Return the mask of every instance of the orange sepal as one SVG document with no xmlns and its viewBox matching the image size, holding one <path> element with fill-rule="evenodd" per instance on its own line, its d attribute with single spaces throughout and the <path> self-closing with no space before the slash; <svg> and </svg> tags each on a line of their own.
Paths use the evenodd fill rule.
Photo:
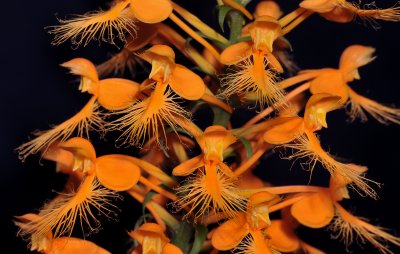
<svg viewBox="0 0 400 254">
<path fill-rule="evenodd" d="M 123 155 L 118 155 L 107 155 L 97 158 L 96 163 L 96 175 L 101 184 L 110 189 L 116 191 L 124 191 L 129 189 L 133 187 L 138 181 L 141 175 L 140 168 L 129 159 L 129 156 Z"/>
<path fill-rule="evenodd" d="M 348 92 L 346 83 L 343 75 L 339 70 L 331 69 L 327 69 L 324 71 L 313 80 L 311 81 L 310 86 L 310 91 L 312 94 L 325 93 L 338 96 L 342 98 L 343 103 L 347 101 L 348 97 Z"/>
<path fill-rule="evenodd" d="M 173 10 L 171 2 L 168 0 L 130 0 L 130 6 L 136 18 L 141 21 L 145 23 L 157 23 L 161 22 L 169 17 Z"/>
<path fill-rule="evenodd" d="M 172 89 L 176 93 L 183 98 L 189 100 L 197 100 L 201 98 L 204 94 L 206 90 L 206 87 L 202 79 L 196 74 L 180 64 L 176 64 L 169 80 L 169 84 Z"/>
<path fill-rule="evenodd" d="M 132 104 L 136 100 L 136 96 L 139 90 L 139 84 L 135 82 L 126 79 L 116 78 L 112 78 L 101 80 L 99 86 L 98 101 L 101 106 L 109 110 L 120 110 L 125 108 Z"/>
<path fill-rule="evenodd" d="M 186 176 L 192 173 L 198 168 L 202 167 L 204 164 L 204 159 L 203 155 L 199 155 L 180 164 L 176 167 L 173 169 L 172 174 L 176 176 Z"/>
<path fill-rule="evenodd" d="M 270 239 L 270 243 L 274 248 L 275 249 L 282 252 L 293 252 L 299 249 L 300 247 L 300 242 L 299 238 L 298 238 L 290 227 L 291 226 L 287 225 L 285 221 L 281 220 L 272 220 L 270 225 L 265 231 L 267 235 Z"/>
<path fill-rule="evenodd" d="M 345 72 L 343 73 L 351 76 L 346 77 L 348 81 L 352 81 L 354 79 L 360 79 L 360 77 L 357 69 L 369 63 L 374 60 L 373 53 L 375 52 L 375 48 L 361 45 L 351 45 L 344 50 L 340 58 L 339 67 L 340 71 Z"/>
<path fill-rule="evenodd" d="M 221 53 L 220 58 L 220 62 L 226 65 L 232 65 L 237 63 L 243 60 L 248 57 L 252 54 L 251 46 L 251 42 L 239 42 L 228 47 Z"/>
<path fill-rule="evenodd" d="M 96 68 L 93 63 L 86 59 L 82 58 L 75 58 L 71 60 L 61 64 L 62 67 L 69 68 L 72 74 L 86 77 L 93 81 L 97 82 L 99 80 L 98 75 Z"/>
<path fill-rule="evenodd" d="M 60 145 L 61 148 L 71 152 L 73 153 L 75 157 L 84 158 L 84 159 L 88 159 L 93 162 L 96 158 L 96 153 L 94 148 L 90 141 L 86 139 L 79 137 L 74 137 L 61 144 Z"/>
<path fill-rule="evenodd" d="M 143 244 L 144 237 L 150 237 L 159 238 L 162 242 L 162 244 L 168 243 L 169 239 L 165 236 L 163 228 L 158 224 L 154 223 L 145 223 L 140 226 L 140 227 L 133 231 L 129 232 L 129 235 L 133 238 L 137 240 L 142 246 Z"/>
<path fill-rule="evenodd" d="M 236 217 L 225 222 L 216 229 L 212 236 L 211 242 L 214 248 L 221 250 L 229 250 L 237 246 L 242 240 L 249 232 L 249 226 L 246 222 L 246 217 L 244 213 L 238 213 Z"/>
<path fill-rule="evenodd" d="M 339 23 L 348 23 L 353 21 L 355 16 L 354 12 L 345 8 L 335 8 L 331 11 L 326 13 L 321 13 L 320 15 L 326 19 L 330 21 L 336 22 Z"/>
<path fill-rule="evenodd" d="M 168 46 L 164 45 L 155 45 L 150 48 L 144 52 L 138 55 L 141 58 L 146 61 L 150 63 L 155 60 L 160 61 L 165 60 L 163 61 L 168 60 L 171 62 L 175 62 L 175 54 L 172 48 Z"/>
<path fill-rule="evenodd" d="M 320 228 L 328 225 L 334 216 L 334 207 L 331 199 L 328 193 L 321 192 L 313 194 L 299 201 L 292 205 L 291 210 L 291 214 L 302 224 L 308 227 L 313 228 Z"/>
<path fill-rule="evenodd" d="M 183 254 L 182 250 L 180 248 L 173 244 L 167 243 L 163 248 L 163 249 L 161 253 L 162 254 Z"/>
<path fill-rule="evenodd" d="M 56 172 L 60 172 L 65 174 L 69 174 L 72 173 L 74 164 L 74 157 L 72 153 L 59 147 L 58 148 L 58 144 L 53 145 L 43 153 L 43 158 L 47 160 L 50 160 L 56 162 Z"/>
<path fill-rule="evenodd" d="M 263 16 L 268 16 L 278 19 L 282 16 L 282 12 L 278 4 L 274 1 L 261 1 L 256 5 L 254 16 L 257 18 Z"/>
<path fill-rule="evenodd" d="M 320 13 L 324 13 L 332 11 L 337 5 L 337 1 L 335 0 L 303 0 L 299 5 L 300 7 L 316 12 Z"/>
<path fill-rule="evenodd" d="M 283 144 L 288 143 L 292 141 L 304 132 L 304 122 L 302 118 L 298 117 L 284 117 L 281 121 L 266 131 L 263 136 L 263 140 L 271 144 Z"/>
<path fill-rule="evenodd" d="M 109 254 L 111 253 L 104 249 L 89 241 L 77 238 L 71 237 L 61 237 L 53 240 L 51 244 L 50 250 L 45 252 L 47 254 L 57 254 L 61 253 L 66 254 L 74 254 L 78 253 L 93 254 Z"/>
</svg>

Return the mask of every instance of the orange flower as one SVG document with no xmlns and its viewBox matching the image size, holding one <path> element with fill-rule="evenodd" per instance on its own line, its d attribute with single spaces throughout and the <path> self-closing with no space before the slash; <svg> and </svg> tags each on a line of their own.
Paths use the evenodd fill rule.
<svg viewBox="0 0 400 254">
<path fill-rule="evenodd" d="M 146 139 L 155 138 L 158 144 L 160 144 L 160 135 L 167 136 L 164 127 L 164 122 L 176 132 L 179 126 L 184 122 L 188 122 L 189 113 L 175 101 L 179 98 L 175 94 L 185 99 L 192 100 L 196 100 L 201 98 L 205 92 L 205 85 L 200 77 L 185 67 L 175 63 L 175 56 L 174 52 L 170 47 L 163 45 L 155 45 L 139 56 L 153 65 L 148 79 L 143 84 L 141 90 L 143 94 L 149 90 L 151 93 L 149 97 L 143 96 L 137 103 L 133 104 L 127 108 L 117 112 L 124 115 L 110 124 L 110 129 L 125 129 L 119 140 L 126 136 L 124 143 L 127 143 L 138 146 L 142 145 Z M 190 84 L 189 88 L 186 84 Z M 154 85 L 154 90 L 151 89 Z"/>
<path fill-rule="evenodd" d="M 183 252 L 176 245 L 169 243 L 170 241 L 165 235 L 164 231 L 160 225 L 153 223 L 145 223 L 135 230 L 131 231 L 129 234 L 131 237 L 138 241 L 141 246 L 142 252 L 135 252 L 135 250 L 131 253 L 155 254 L 182 254 Z"/>
<path fill-rule="evenodd" d="M 310 92 L 314 94 L 321 93 L 328 93 L 334 95 L 340 96 L 342 104 L 348 103 L 351 107 L 348 113 L 353 121 L 356 118 L 361 118 L 362 121 L 366 121 L 367 117 L 364 111 L 368 112 L 373 117 L 382 123 L 392 122 L 400 125 L 400 109 L 389 107 L 378 103 L 355 92 L 347 83 L 360 78 L 358 68 L 367 64 L 374 60 L 373 54 L 375 50 L 374 48 L 360 45 L 353 45 L 346 48 L 342 54 L 338 69 L 328 68 L 317 70 L 304 70 L 297 76 L 293 77 L 281 82 L 281 86 L 288 87 L 294 83 L 298 83 L 306 80 L 310 80 Z"/>
<path fill-rule="evenodd" d="M 61 253 L 66 254 L 85 253 L 90 254 L 107 254 L 111 253 L 104 249 L 89 241 L 73 237 L 67 237 L 53 238 L 52 233 L 50 232 L 45 236 L 40 236 L 32 235 L 31 240 L 30 251 L 36 251 L 46 254 L 57 254 Z M 23 231 L 26 226 L 31 222 L 40 218 L 40 215 L 34 214 L 27 214 L 15 217 L 20 221 L 14 223 Z"/>
<path fill-rule="evenodd" d="M 124 0 L 115 2 L 115 4 L 107 11 L 90 12 L 86 14 L 70 20 L 60 20 L 61 25 L 49 27 L 51 34 L 56 34 L 52 43 L 56 45 L 60 44 L 70 39 L 77 46 L 83 43 L 85 47 L 92 39 L 96 38 L 114 44 L 114 29 L 117 33 L 117 37 L 124 41 L 125 39 L 125 33 L 129 33 L 131 36 L 136 37 L 136 30 L 135 23 L 136 19 L 144 23 L 153 24 L 161 22 L 169 18 L 177 25 L 206 48 L 210 50 L 215 57 L 219 59 L 219 54 L 217 50 L 173 13 L 175 9 L 184 19 L 197 28 L 204 34 L 225 44 L 227 41 L 223 36 L 219 34 L 202 22 L 195 16 L 183 8 L 169 0 L 154 0 L 150 1 L 144 0 Z"/>
<path fill-rule="evenodd" d="M 257 17 L 256 21 L 249 25 L 248 29 L 253 42 L 239 42 L 228 47 L 221 53 L 221 63 L 228 65 L 236 65 L 239 69 L 239 71 L 228 74 L 221 80 L 224 89 L 221 95 L 225 97 L 229 97 L 234 94 L 246 94 L 252 92 L 256 94 L 257 101 L 262 107 L 266 104 L 271 104 L 283 100 L 283 92 L 276 83 L 277 79 L 275 71 L 282 72 L 283 70 L 279 62 L 272 53 L 273 47 L 273 43 L 278 37 L 282 35 L 281 27 L 275 18 L 268 16 Z M 267 69 L 269 67 L 272 69 Z"/>
<path fill-rule="evenodd" d="M 381 228 L 370 224 L 364 220 L 354 216 L 345 210 L 338 202 L 344 199 L 350 198 L 346 186 L 352 182 L 348 177 L 338 174 L 332 175 L 329 188 L 323 189 L 302 199 L 291 206 L 291 213 L 296 220 L 302 224 L 314 228 L 320 228 L 328 225 L 332 222 L 330 229 L 336 232 L 335 238 L 341 238 L 347 245 L 353 242 L 353 236 L 354 232 L 363 241 L 367 241 L 374 245 L 377 249 L 383 253 L 392 253 L 387 246 L 382 243 L 387 241 L 400 247 L 400 238 L 390 235 Z"/>
<path fill-rule="evenodd" d="M 24 226 L 23 233 L 35 235 L 39 237 L 43 237 L 53 231 L 55 237 L 65 235 L 70 235 L 76 220 L 79 218 L 81 225 L 87 224 L 91 232 L 101 223 L 96 219 L 93 210 L 95 209 L 102 214 L 108 216 L 113 213 L 112 208 L 116 208 L 108 199 L 120 197 L 114 191 L 125 191 L 130 189 L 139 182 L 162 194 L 171 199 L 176 200 L 175 196 L 148 181 L 148 180 L 141 176 L 141 169 L 156 177 L 168 186 L 172 183 L 163 171 L 155 167 L 150 167 L 138 159 L 124 155 L 113 154 L 96 157 L 96 153 L 91 143 L 87 140 L 77 137 L 69 140 L 60 144 L 58 148 L 72 154 L 74 162 L 70 164 L 70 156 L 48 156 L 57 161 L 67 158 L 67 163 L 72 166 L 72 171 L 78 170 L 83 173 L 82 182 L 75 193 L 70 193 L 59 196 L 43 208 L 39 214 L 40 218 L 33 220 Z"/>
<path fill-rule="evenodd" d="M 262 230 L 271 224 L 269 217 L 268 207 L 279 201 L 279 197 L 267 192 L 259 192 L 252 195 L 249 199 L 246 212 L 237 213 L 235 217 L 221 224 L 212 234 L 211 244 L 218 250 L 227 250 L 234 249 L 239 251 L 239 253 L 273 253 L 262 232 Z"/>
<path fill-rule="evenodd" d="M 194 177 L 187 178 L 184 184 L 177 189 L 177 194 L 183 197 L 176 203 L 180 207 L 191 206 L 189 215 L 193 215 L 197 218 L 207 213 L 211 210 L 216 211 L 220 210 L 232 218 L 238 211 L 243 211 L 245 199 L 240 195 L 236 185 L 236 181 L 231 170 L 223 161 L 223 154 L 226 148 L 236 142 L 236 137 L 231 134 L 228 130 L 221 126 L 209 126 L 201 136 L 197 137 L 197 141 L 204 153 L 182 163 L 173 169 L 173 174 L 177 176 L 187 176 L 193 173 L 196 169 L 200 169 Z"/>
<path fill-rule="evenodd" d="M 77 75 L 81 77 L 79 88 L 80 92 L 87 92 L 93 95 L 87 104 L 74 116 L 49 130 L 36 133 L 38 137 L 22 145 L 18 149 L 20 158 L 24 160 L 28 155 L 36 153 L 43 149 L 47 149 L 51 144 L 58 140 L 62 142 L 66 140 L 73 134 L 76 129 L 78 136 L 89 136 L 89 129 L 93 128 L 100 132 L 104 130 L 104 122 L 99 111 L 99 106 L 109 110 L 119 110 L 127 107 L 135 101 L 139 86 L 137 83 L 126 79 L 114 78 L 99 80 L 97 72 L 94 65 L 88 60 L 81 58 L 76 58 L 62 64 L 63 67 L 69 68 L 72 74 Z"/>
<path fill-rule="evenodd" d="M 351 179 L 352 183 L 362 192 L 372 197 L 376 197 L 376 193 L 366 182 L 373 182 L 362 175 L 367 169 L 366 167 L 350 164 L 346 164 L 336 161 L 330 154 L 323 150 L 317 136 L 313 133 L 323 127 L 327 128 L 326 116 L 327 112 L 334 110 L 341 107 L 340 97 L 327 94 L 315 94 L 309 100 L 306 106 L 303 118 L 297 117 L 282 117 L 280 121 L 276 121 L 274 125 L 270 126 L 264 134 L 264 140 L 271 144 L 282 145 L 285 147 L 294 149 L 296 151 L 291 155 L 286 158 L 289 159 L 308 158 L 308 164 L 311 172 L 318 161 L 328 170 L 331 175 L 335 174 L 339 174 L 347 178 Z"/>
<path fill-rule="evenodd" d="M 345 0 L 305 0 L 300 3 L 300 7 L 313 11 L 318 13 L 325 18 L 331 21 L 342 23 L 350 22 L 357 17 L 367 20 L 372 21 L 376 20 L 393 21 L 400 21 L 400 11 L 399 6 L 396 5 L 390 8 L 380 9 L 375 6 L 370 4 L 368 5 L 368 9 L 361 9 L 357 4 L 348 2 Z"/>
</svg>

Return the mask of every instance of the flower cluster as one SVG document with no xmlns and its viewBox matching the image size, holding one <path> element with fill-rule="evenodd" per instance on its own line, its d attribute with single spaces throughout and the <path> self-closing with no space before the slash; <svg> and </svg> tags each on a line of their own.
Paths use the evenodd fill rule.
<svg viewBox="0 0 400 254">
<path fill-rule="evenodd" d="M 346 0 L 303 0 L 298 8 L 285 15 L 274 1 L 258 1 L 253 14 L 246 7 L 250 0 L 217 0 L 218 19 L 222 29 L 229 27 L 225 35 L 210 27 L 186 9 L 171 0 L 114 0 L 108 10 L 87 13 L 68 20 L 60 20 L 60 24 L 49 28 L 56 45 L 69 41 L 76 47 L 87 45 L 94 39 L 114 44 L 117 39 L 126 44 L 115 56 L 97 66 L 88 59 L 76 58 L 61 64 L 80 79 L 79 91 L 91 94 L 90 100 L 77 114 L 49 130 L 36 133 L 36 137 L 17 149 L 22 160 L 38 152 L 42 159 L 55 161 L 57 172 L 69 175 L 64 192 L 45 204 L 37 214 L 31 213 L 16 217 L 19 234 L 30 240 L 30 250 L 45 253 L 110 253 L 92 242 L 71 236 L 77 224 L 85 232 L 95 232 L 100 225 L 99 215 L 115 218 L 119 215 L 115 201 L 123 191 L 144 205 L 146 215 L 137 221 L 135 228 L 126 228 L 133 243 L 129 253 L 216 253 L 230 250 L 235 253 L 323 253 L 296 234 L 297 227 L 322 228 L 328 226 L 334 238 L 339 238 L 349 245 L 357 238 L 384 253 L 393 253 L 387 243 L 400 246 L 400 239 L 349 212 L 341 201 L 354 194 L 376 199 L 378 183 L 366 176 L 367 167 L 337 160 L 322 146 L 317 133 L 328 126 L 327 115 L 348 105 L 350 118 L 365 121 L 368 114 L 380 122 L 400 124 L 400 110 L 383 105 L 356 92 L 350 83 L 361 78 L 358 69 L 374 60 L 374 47 L 352 44 L 342 51 L 338 69 L 324 66 L 320 69 L 299 70 L 290 56 L 291 43 L 284 37 L 314 13 L 332 22 L 346 23 L 358 18 L 376 24 L 377 20 L 400 22 L 400 9 L 398 5 L 384 9 L 369 5 L 367 9 Z M 274 186 L 265 177 L 252 174 L 263 154 L 276 147 L 287 148 L 285 160 L 305 160 L 311 175 L 318 163 L 330 174 L 329 186 L 294 185 Z M 140 148 L 140 154 L 112 154 L 98 155 L 88 135 L 93 130 L 105 135 L 109 132 L 119 133 L 116 143 Z M 234 127 L 230 119 L 234 111 L 245 108 L 258 113 L 243 125 Z M 143 79 L 135 81 L 117 76 L 127 69 L 133 74 L 146 64 L 149 70 Z M 211 124 L 195 124 L 201 119 L 205 119 L 212 111 Z"/>
</svg>

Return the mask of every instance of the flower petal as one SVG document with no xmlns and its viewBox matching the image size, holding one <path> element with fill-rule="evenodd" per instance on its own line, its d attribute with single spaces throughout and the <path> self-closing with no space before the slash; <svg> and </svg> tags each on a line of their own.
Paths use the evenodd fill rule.
<svg viewBox="0 0 400 254">
<path fill-rule="evenodd" d="M 294 217 L 302 224 L 308 227 L 315 228 L 320 228 L 328 225 L 334 216 L 334 207 L 331 199 L 328 193 L 320 193 L 313 194 L 295 203 L 291 208 L 291 212 Z"/>
<path fill-rule="evenodd" d="M 339 1 L 331 0 L 305 0 L 300 3 L 299 6 L 305 9 L 311 10 L 315 12 L 321 13 L 325 13 L 333 10 L 337 5 L 337 2 Z"/>
<path fill-rule="evenodd" d="M 288 143 L 292 141 L 304 132 L 304 127 L 303 123 L 304 123 L 303 119 L 299 117 L 286 117 L 281 119 L 283 120 L 265 132 L 263 137 L 265 141 L 271 144 L 283 144 Z"/>
<path fill-rule="evenodd" d="M 197 100 L 201 98 L 204 94 L 206 90 L 206 87 L 202 79 L 197 75 L 182 65 L 176 64 L 171 76 L 169 82 L 170 87 L 180 96 L 185 99 L 190 100 Z"/>
<path fill-rule="evenodd" d="M 199 168 L 204 165 L 203 155 L 199 155 L 180 164 L 176 167 L 173 170 L 173 175 L 178 176 L 186 176 L 192 173 L 198 168 Z"/>
<path fill-rule="evenodd" d="M 61 237 L 53 240 L 51 245 L 51 249 L 48 251 L 46 251 L 46 254 L 57 254 L 61 253 L 66 254 L 74 254 L 78 253 L 93 254 L 109 254 L 111 253 L 104 249 L 89 241 L 77 238 L 71 237 Z"/>
<path fill-rule="evenodd" d="M 357 74 L 350 78 L 353 78 L 359 79 L 357 69 L 369 63 L 375 59 L 373 55 L 374 51 L 375 53 L 375 48 L 361 45 L 351 45 L 344 50 L 341 56 L 339 66 L 341 71 L 345 73 L 352 73 Z M 348 81 L 352 81 L 352 79 L 351 80 Z"/>
<path fill-rule="evenodd" d="M 348 97 L 348 93 L 346 83 L 343 75 L 340 71 L 332 69 L 327 69 L 318 76 L 318 77 L 311 81 L 310 86 L 310 92 L 313 94 L 323 93 L 327 93 L 333 95 L 339 96 L 342 98 L 342 102 L 346 102 Z"/>
<path fill-rule="evenodd" d="M 96 175 L 99 180 L 101 184 L 110 189 L 116 191 L 124 191 L 129 189 L 133 187 L 138 181 L 141 175 L 140 168 L 124 155 L 118 155 L 107 155 L 99 157 L 96 161 Z"/>
<path fill-rule="evenodd" d="M 119 110 L 127 108 L 130 105 L 136 100 L 136 95 L 139 90 L 139 84 L 135 82 L 126 79 L 116 78 L 111 78 L 109 79 L 105 79 L 100 81 L 98 97 L 98 101 L 101 106 L 109 110 Z"/>
<path fill-rule="evenodd" d="M 216 229 L 212 236 L 211 242 L 214 248 L 221 250 L 229 250 L 237 246 L 242 240 L 249 232 L 249 227 L 246 221 L 244 213 L 239 213 L 236 217 L 225 222 Z"/>
<path fill-rule="evenodd" d="M 78 137 L 75 137 L 70 139 L 65 142 L 60 144 L 61 148 L 71 152 L 73 153 L 75 157 L 79 157 L 87 159 L 94 161 L 96 158 L 96 153 L 94 148 L 90 141 L 86 139 Z"/>
<path fill-rule="evenodd" d="M 163 249 L 161 253 L 162 254 L 183 254 L 182 250 L 180 248 L 173 244 L 167 243 L 163 248 Z"/>
<path fill-rule="evenodd" d="M 96 68 L 93 63 L 86 59 L 82 58 L 75 58 L 67 62 L 61 64 L 62 67 L 69 68 L 72 74 L 86 77 L 93 81 L 97 82 L 99 80 Z"/>
<path fill-rule="evenodd" d="M 300 245 L 300 241 L 291 228 L 282 220 L 272 220 L 271 225 L 267 228 L 265 232 L 270 238 L 270 242 L 273 247 L 277 250 L 283 252 L 293 252 L 299 249 Z"/>
<path fill-rule="evenodd" d="M 221 54 L 220 59 L 221 63 L 225 64 L 226 65 L 230 65 L 235 64 L 250 56 L 251 54 L 251 42 L 240 42 L 227 47 Z"/>
<path fill-rule="evenodd" d="M 130 6 L 136 18 L 141 21 L 145 23 L 158 23 L 168 18 L 172 11 L 172 6 L 170 0 L 131 0 Z"/>
</svg>

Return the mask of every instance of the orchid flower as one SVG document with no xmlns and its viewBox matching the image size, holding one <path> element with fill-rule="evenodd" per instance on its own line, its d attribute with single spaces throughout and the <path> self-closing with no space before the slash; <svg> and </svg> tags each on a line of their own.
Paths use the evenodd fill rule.
<svg viewBox="0 0 400 254">
<path fill-rule="evenodd" d="M 274 253 L 264 236 L 262 230 L 268 227 L 271 223 L 269 215 L 268 207 L 279 201 L 279 197 L 267 192 L 260 192 L 252 195 L 249 199 L 246 212 L 239 212 L 234 218 L 230 219 L 219 226 L 212 234 L 211 238 L 213 247 L 219 250 L 229 250 L 234 249 L 240 251 L 240 253 L 255 253 L 259 254 L 264 253 L 268 254 L 270 253 Z"/>
<path fill-rule="evenodd" d="M 341 104 L 350 104 L 350 109 L 349 114 L 352 120 L 359 118 L 363 121 L 367 121 L 367 117 L 364 111 L 368 112 L 373 117 L 381 123 L 394 122 L 392 123 L 400 124 L 400 109 L 389 107 L 378 103 L 355 92 L 347 83 L 360 79 L 359 68 L 369 63 L 375 59 L 372 55 L 375 50 L 374 48 L 361 45 L 353 45 L 346 48 L 342 53 L 338 69 L 328 68 L 317 70 L 304 70 L 298 75 L 281 82 L 281 87 L 287 87 L 306 80 L 310 80 L 310 92 L 314 94 L 319 93 L 327 93 L 341 97 Z"/>
<path fill-rule="evenodd" d="M 202 150 L 202 154 L 184 162 L 173 169 L 173 175 L 178 176 L 187 176 L 197 171 L 194 177 L 189 177 L 177 190 L 178 195 L 183 197 L 177 201 L 178 207 L 191 206 L 190 213 L 187 215 L 192 215 L 196 218 L 206 214 L 210 211 L 222 211 L 230 216 L 234 216 L 237 212 L 244 209 L 245 200 L 240 194 L 235 184 L 236 180 L 230 168 L 223 161 L 223 154 L 225 149 L 236 142 L 236 137 L 231 134 L 228 130 L 221 126 L 212 126 L 207 128 L 201 136 L 197 137 L 197 141 Z"/>
<path fill-rule="evenodd" d="M 77 253 L 82 252 L 89 254 L 111 254 L 108 251 L 87 240 L 77 238 L 73 237 L 65 237 L 53 238 L 52 232 L 48 232 L 46 236 L 31 235 L 31 240 L 30 251 L 37 251 L 46 254 L 57 254 L 61 253 L 66 254 L 73 254 Z M 19 227 L 21 231 L 24 231 L 26 227 L 29 227 L 29 223 L 35 220 L 40 219 L 40 215 L 34 214 L 27 214 L 20 216 L 15 216 L 18 221 L 14 223 Z"/>
<path fill-rule="evenodd" d="M 299 5 L 300 7 L 320 14 L 320 15 L 328 20 L 341 23 L 345 23 L 353 21 L 357 17 L 364 20 L 375 21 L 375 20 L 394 21 L 400 21 L 400 10 L 398 5 L 388 8 L 382 9 L 378 8 L 373 4 L 369 4 L 367 9 L 363 9 L 357 4 L 349 2 L 345 0 L 303 0 Z"/>
<path fill-rule="evenodd" d="M 136 101 L 136 96 L 139 89 L 139 84 L 126 79 L 116 78 L 111 78 L 100 80 L 95 67 L 91 62 L 83 58 L 76 58 L 62 64 L 63 67 L 69 68 L 72 74 L 80 76 L 80 81 L 79 90 L 82 92 L 87 92 L 92 95 L 88 103 L 74 116 L 49 130 L 36 133 L 38 137 L 22 145 L 17 149 L 21 158 L 24 159 L 31 154 L 35 154 L 43 149 L 47 149 L 51 144 L 58 140 L 65 141 L 76 131 L 79 136 L 89 136 L 89 129 L 95 128 L 99 131 L 104 131 L 105 123 L 99 111 L 100 106 L 108 110 L 120 110 L 127 107 L 131 104 Z"/>
<path fill-rule="evenodd" d="M 321 93 L 313 95 L 307 103 L 303 118 L 295 116 L 293 117 L 282 117 L 266 130 L 263 137 L 265 141 L 271 144 L 282 145 L 285 147 L 294 149 L 294 153 L 286 158 L 288 159 L 301 158 L 307 158 L 310 169 L 312 171 L 317 162 L 320 162 L 328 171 L 331 175 L 338 174 L 350 179 L 360 193 L 376 198 L 376 193 L 367 183 L 372 181 L 364 177 L 363 174 L 368 168 L 353 164 L 347 164 L 336 161 L 333 157 L 322 148 L 319 140 L 314 132 L 327 127 L 326 116 L 327 112 L 334 110 L 341 107 L 341 97 Z"/>
<path fill-rule="evenodd" d="M 176 102 L 179 97 L 189 100 L 196 100 L 201 98 L 205 92 L 205 85 L 202 79 L 197 75 L 182 65 L 175 63 L 175 53 L 170 47 L 163 45 L 155 45 L 139 56 L 152 65 L 152 69 L 148 79 L 141 88 L 143 95 L 141 100 L 116 113 L 124 115 L 110 124 L 110 129 L 125 129 L 120 139 L 126 138 L 124 142 L 132 145 L 139 146 L 143 144 L 146 138 L 155 138 L 158 144 L 160 144 L 160 135 L 166 136 L 166 132 L 164 128 L 164 122 L 176 132 L 179 126 L 189 122 L 190 114 Z M 147 96 L 144 93 L 149 90 L 151 95 Z M 190 83 L 190 89 L 186 86 Z"/>
</svg>

